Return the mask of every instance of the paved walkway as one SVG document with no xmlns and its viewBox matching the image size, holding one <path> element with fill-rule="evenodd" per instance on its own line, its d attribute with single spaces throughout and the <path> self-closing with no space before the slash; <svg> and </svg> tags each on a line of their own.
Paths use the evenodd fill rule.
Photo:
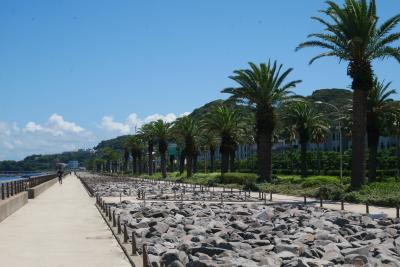
<svg viewBox="0 0 400 267">
<path fill-rule="evenodd" d="M 9 266 L 18 267 L 22 266 L 45 267 L 130 267 L 129 263 L 119 246 L 94 205 L 94 199 L 90 199 L 80 181 L 74 176 L 67 176 L 63 185 L 56 184 L 50 188 L 34 200 L 29 200 L 28 204 L 0 223 L 0 266 Z"/>
</svg>

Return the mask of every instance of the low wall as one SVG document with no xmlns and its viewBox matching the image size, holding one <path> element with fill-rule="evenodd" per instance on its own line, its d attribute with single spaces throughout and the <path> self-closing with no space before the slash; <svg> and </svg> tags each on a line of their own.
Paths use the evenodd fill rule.
<svg viewBox="0 0 400 267">
<path fill-rule="evenodd" d="M 26 204 L 28 203 L 28 193 L 26 192 L 22 192 L 18 194 L 4 200 L 0 200 L 0 222 L 15 212 Z"/>
<path fill-rule="evenodd" d="M 35 198 L 46 190 L 53 185 L 58 182 L 58 178 L 57 177 L 53 179 L 36 186 L 28 189 L 28 195 L 29 199 L 33 199 Z"/>
</svg>

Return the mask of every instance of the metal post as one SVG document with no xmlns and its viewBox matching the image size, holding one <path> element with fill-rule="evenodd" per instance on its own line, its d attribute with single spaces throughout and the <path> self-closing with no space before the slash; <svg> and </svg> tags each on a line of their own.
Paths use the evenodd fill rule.
<svg viewBox="0 0 400 267">
<path fill-rule="evenodd" d="M 113 227 L 116 227 L 116 221 L 115 214 L 115 210 L 114 208 L 112 215 L 113 223 Z"/>
<path fill-rule="evenodd" d="M 321 195 L 320 200 L 320 206 L 322 209 L 323 205 L 323 200 Z"/>
<path fill-rule="evenodd" d="M 128 236 L 126 223 L 124 223 L 124 243 L 127 243 L 128 241 Z"/>
<path fill-rule="evenodd" d="M 344 200 L 342 198 L 341 203 L 341 210 L 344 210 Z"/>
<path fill-rule="evenodd" d="M 400 216 L 400 208 L 398 205 L 396 208 L 396 218 L 399 218 Z"/>
<path fill-rule="evenodd" d="M 343 184 L 343 164 L 342 147 L 342 132 L 340 118 L 339 121 L 339 138 L 340 146 L 339 144 L 340 152 L 340 183 Z"/>
<path fill-rule="evenodd" d="M 149 267 L 149 262 L 147 250 L 147 245 L 145 244 L 143 244 L 143 251 L 142 255 L 143 259 L 143 267 Z"/>
<path fill-rule="evenodd" d="M 132 237 L 131 235 L 132 240 L 132 244 L 131 242 L 132 248 L 132 255 L 137 255 L 137 245 L 136 240 L 135 233 L 136 232 L 132 231 Z"/>
<path fill-rule="evenodd" d="M 1 188 L 2 200 L 6 199 L 5 198 L 4 184 L 1 184 Z"/>
<path fill-rule="evenodd" d="M 366 206 L 366 214 L 369 214 L 369 204 L 367 201 Z"/>
<path fill-rule="evenodd" d="M 304 196 L 304 205 L 308 204 L 307 203 L 307 199 L 305 194 Z"/>
<path fill-rule="evenodd" d="M 120 234 L 121 234 L 121 226 L 120 219 L 120 215 L 118 215 L 117 224 L 117 233 Z"/>
<path fill-rule="evenodd" d="M 112 217 L 111 208 L 109 205 L 108 209 L 110 209 L 108 211 L 109 221 L 112 221 Z"/>
</svg>

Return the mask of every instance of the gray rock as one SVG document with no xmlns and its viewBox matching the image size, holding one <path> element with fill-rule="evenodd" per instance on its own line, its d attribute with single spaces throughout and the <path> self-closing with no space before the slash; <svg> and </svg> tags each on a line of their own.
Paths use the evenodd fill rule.
<svg viewBox="0 0 400 267">
<path fill-rule="evenodd" d="M 322 259 L 323 260 L 324 260 L 332 262 L 336 264 L 340 264 L 344 262 L 344 258 L 342 254 L 341 255 L 340 250 L 335 244 L 331 243 L 324 247 L 325 254 L 324 252 Z"/>
<path fill-rule="evenodd" d="M 178 249 L 173 249 L 167 251 L 162 255 L 161 260 L 168 266 L 174 262 L 176 261 L 180 262 L 184 264 L 188 263 L 188 258 L 185 252 L 177 250 Z"/>
</svg>

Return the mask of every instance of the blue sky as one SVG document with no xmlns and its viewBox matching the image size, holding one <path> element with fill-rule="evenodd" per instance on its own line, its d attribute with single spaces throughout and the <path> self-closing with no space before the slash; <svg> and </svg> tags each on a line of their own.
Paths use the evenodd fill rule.
<svg viewBox="0 0 400 267">
<path fill-rule="evenodd" d="M 319 50 L 306 50 L 294 52 L 296 45 L 306 39 L 307 34 L 320 30 L 321 26 L 309 19 L 325 6 L 322 0 L 238 1 L 227 0 L 169 1 L 105 1 L 95 0 L 36 1 L 2 0 L 0 7 L 0 159 L 20 159 L 32 153 L 51 153 L 92 146 L 100 140 L 132 132 L 135 126 L 156 118 L 172 119 L 212 100 L 225 97 L 219 90 L 235 84 L 227 77 L 236 69 L 246 67 L 247 61 L 264 62 L 270 58 L 295 69 L 290 78 L 304 80 L 294 92 L 305 95 L 319 88 L 347 88 L 350 81 L 346 75 L 346 65 L 334 59 L 324 59 L 309 67 L 308 61 Z M 383 79 L 392 80 L 395 88 L 400 86 L 399 65 L 393 59 L 375 63 L 376 73 Z M 386 18 L 400 12 L 398 0 L 379 0 L 378 12 L 381 17 Z"/>
</svg>

